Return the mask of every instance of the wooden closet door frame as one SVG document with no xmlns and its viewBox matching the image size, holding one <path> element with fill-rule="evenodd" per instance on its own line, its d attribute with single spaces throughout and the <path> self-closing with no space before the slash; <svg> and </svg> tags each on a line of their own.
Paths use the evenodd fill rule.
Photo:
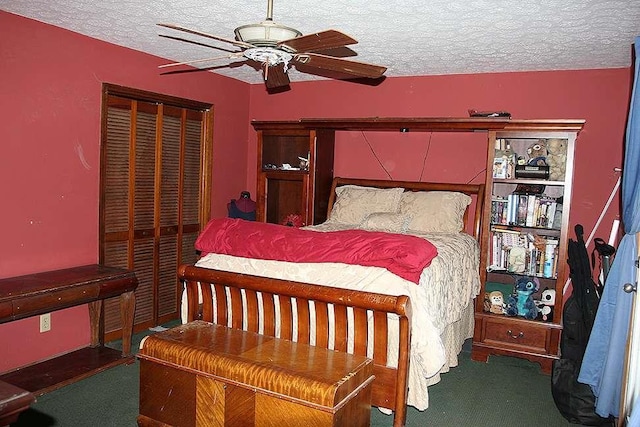
<svg viewBox="0 0 640 427">
<path fill-rule="evenodd" d="M 198 212 L 200 232 L 210 218 L 211 205 L 213 125 L 213 108 L 212 104 L 175 97 L 112 84 L 104 83 L 102 90 L 101 144 L 106 140 L 107 130 L 107 110 L 109 97 L 115 96 L 148 103 L 154 103 L 168 106 L 200 111 L 203 115 L 203 138 L 200 149 L 199 207 Z M 102 181 L 100 186 L 99 233 L 99 261 L 104 263 L 105 255 L 105 249 L 103 243 L 106 227 L 103 207 L 105 204 Z M 167 319 L 160 319 L 157 310 L 157 296 L 154 291 L 152 324 L 148 325 L 145 323 L 134 326 L 134 330 L 141 330 Z M 127 259 L 128 268 L 133 269 L 134 257 L 132 247 L 132 237 L 130 236 L 129 249 Z M 108 340 L 120 338 L 120 330 L 115 331 L 107 331 L 106 338 Z M 101 146 L 101 178 L 103 174 L 102 169 L 105 164 L 105 150 Z M 180 301 L 180 289 L 176 289 L 177 301 Z M 182 254 L 178 251 L 178 264 Z M 179 313 L 180 308 L 178 303 L 177 312 Z M 133 224 L 128 226 L 132 230 Z M 181 163 L 180 168 L 184 168 Z"/>
</svg>

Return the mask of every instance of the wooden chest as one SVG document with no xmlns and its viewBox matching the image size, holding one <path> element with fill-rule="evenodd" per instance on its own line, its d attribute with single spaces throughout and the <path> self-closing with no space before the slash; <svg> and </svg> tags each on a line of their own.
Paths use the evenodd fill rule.
<svg viewBox="0 0 640 427">
<path fill-rule="evenodd" d="M 229 328 L 200 321 L 194 321 L 145 338 L 138 354 L 140 361 L 140 405 L 138 422 L 140 426 L 282 426 L 370 426 L 371 383 L 374 379 L 372 360 L 363 357 Z"/>
</svg>

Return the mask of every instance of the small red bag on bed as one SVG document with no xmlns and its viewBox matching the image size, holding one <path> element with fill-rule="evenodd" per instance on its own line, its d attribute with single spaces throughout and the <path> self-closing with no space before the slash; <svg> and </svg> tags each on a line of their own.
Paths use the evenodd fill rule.
<svg viewBox="0 0 640 427">
<path fill-rule="evenodd" d="M 416 236 L 361 230 L 348 230 L 329 232 L 321 232 L 267 223 L 246 221 L 239 219 L 224 218 L 211 220 L 197 239 L 195 245 L 196 249 L 204 253 L 216 253 L 248 258 L 311 263 L 329 262 L 382 267 L 399 276 L 414 283 L 418 283 L 422 270 L 429 265 L 438 252 L 435 246 L 427 240 Z"/>
</svg>

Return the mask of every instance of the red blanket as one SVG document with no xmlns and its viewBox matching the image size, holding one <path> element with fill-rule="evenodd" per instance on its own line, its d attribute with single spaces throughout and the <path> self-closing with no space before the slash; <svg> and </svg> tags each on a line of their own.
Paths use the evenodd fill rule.
<svg viewBox="0 0 640 427">
<path fill-rule="evenodd" d="M 427 240 L 415 236 L 360 230 L 349 230 L 330 232 L 320 232 L 273 224 L 225 218 L 211 220 L 197 239 L 194 247 L 203 253 L 216 253 L 241 257 L 294 262 L 331 262 L 382 267 L 399 276 L 418 284 L 422 270 L 429 265 L 438 252 L 435 246 Z"/>
</svg>

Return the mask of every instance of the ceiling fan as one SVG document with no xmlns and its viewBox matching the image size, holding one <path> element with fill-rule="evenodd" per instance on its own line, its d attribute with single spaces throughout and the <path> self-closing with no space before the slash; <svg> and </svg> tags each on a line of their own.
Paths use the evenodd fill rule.
<svg viewBox="0 0 640 427">
<path fill-rule="evenodd" d="M 240 26 L 235 29 L 235 40 L 225 38 L 172 24 L 160 23 L 156 25 L 228 43 L 240 49 L 224 56 L 161 65 L 160 68 L 194 64 L 226 58 L 230 59 L 243 57 L 260 64 L 267 89 L 274 89 L 288 86 L 290 82 L 288 72 L 293 65 L 299 70 L 310 74 L 324 75 L 328 72 L 351 78 L 381 78 L 387 67 L 349 60 L 321 53 L 332 49 L 341 48 L 358 43 L 355 39 L 337 30 L 328 30 L 306 35 L 295 29 L 277 24 L 273 20 L 273 0 L 267 0 L 267 19 L 259 23 Z M 192 41 L 178 38 L 178 40 L 190 42 Z"/>
</svg>

